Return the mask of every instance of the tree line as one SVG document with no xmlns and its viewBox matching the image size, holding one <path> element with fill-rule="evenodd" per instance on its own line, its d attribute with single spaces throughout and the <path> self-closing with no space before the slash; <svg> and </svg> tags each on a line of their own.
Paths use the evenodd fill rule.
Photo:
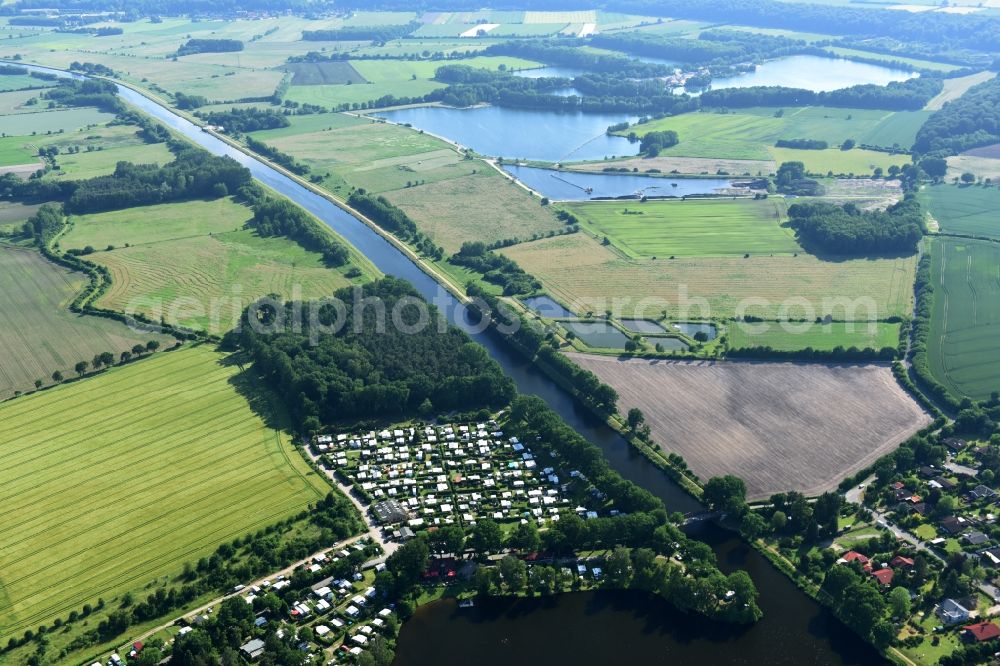
<svg viewBox="0 0 1000 666">
<path fill-rule="evenodd" d="M 281 236 L 293 240 L 305 249 L 320 253 L 328 266 L 341 266 L 349 262 L 350 256 L 349 250 L 330 233 L 321 228 L 319 223 L 300 207 L 285 198 L 279 199 L 267 196 L 256 185 L 240 189 L 240 195 L 251 203 L 255 213 L 246 226 L 255 229 L 260 236 Z"/>
<path fill-rule="evenodd" d="M 813 247 L 822 252 L 840 255 L 855 255 L 874 256 L 897 253 L 913 254 L 926 230 L 923 211 L 914 197 L 908 197 L 884 210 L 863 211 L 850 202 L 843 206 L 827 203 L 796 203 L 788 208 L 789 223 L 797 232 L 804 245 Z"/>
<path fill-rule="evenodd" d="M 526 272 L 512 260 L 505 256 L 489 250 L 485 243 L 477 241 L 466 241 L 461 247 L 459 251 L 449 258 L 449 263 L 466 267 L 482 274 L 484 280 L 502 287 L 504 295 L 529 294 L 541 288 L 540 282 Z"/>
<path fill-rule="evenodd" d="M 700 97 L 702 108 L 741 108 L 763 106 L 826 106 L 843 108 L 881 109 L 898 111 L 923 109 L 926 103 L 943 90 L 943 79 L 939 77 L 922 76 L 904 81 L 892 82 L 884 86 L 873 84 L 862 84 L 836 90 L 820 92 L 782 86 L 754 86 L 743 88 L 730 88 L 706 91 Z"/>
<path fill-rule="evenodd" d="M 415 20 L 405 24 L 366 26 L 354 26 L 332 29 L 302 30 L 302 41 L 366 41 L 385 42 L 403 38 L 418 29 L 422 24 Z"/>
</svg>

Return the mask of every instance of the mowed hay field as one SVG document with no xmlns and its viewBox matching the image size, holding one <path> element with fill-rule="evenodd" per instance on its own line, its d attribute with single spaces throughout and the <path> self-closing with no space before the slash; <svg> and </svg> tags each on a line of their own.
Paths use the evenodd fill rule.
<svg viewBox="0 0 1000 666">
<path fill-rule="evenodd" d="M 173 338 L 155 334 L 135 332 L 118 321 L 70 312 L 68 306 L 86 283 L 85 275 L 71 272 L 46 260 L 35 250 L 0 244 L 0 312 L 4 313 L 0 320 L 0 398 L 9 399 L 15 390 L 24 391 L 33 390 L 35 379 L 41 379 L 45 385 L 52 383 L 51 375 L 58 370 L 68 377 L 73 376 L 73 366 L 80 360 L 90 361 L 94 355 L 108 351 L 117 355 L 153 338 L 164 345 Z"/>
<path fill-rule="evenodd" d="M 923 186 L 918 195 L 919 201 L 939 224 L 941 232 L 989 237 L 1000 239 L 1000 190 L 990 187 L 939 184 Z"/>
<path fill-rule="evenodd" d="M 931 277 L 935 292 L 928 352 L 931 371 L 940 382 L 957 395 L 980 399 L 987 399 L 993 391 L 1000 390 L 1000 244 L 984 241 L 968 241 L 960 239 L 938 238 L 933 241 Z"/>
<path fill-rule="evenodd" d="M 384 193 L 387 198 L 406 212 L 423 232 L 427 234 L 449 253 L 455 253 L 465 241 L 482 241 L 487 243 L 514 238 L 524 240 L 565 228 L 565 224 L 558 220 L 549 208 L 540 205 L 540 201 L 490 168 L 478 162 L 480 169 L 477 174 Z"/>
<path fill-rule="evenodd" d="M 500 251 L 543 282 L 545 289 L 575 312 L 615 310 L 626 316 L 640 313 L 635 311 L 646 298 L 646 315 L 667 310 L 671 318 L 730 317 L 745 314 L 776 320 L 787 303 L 788 316 L 809 318 L 829 314 L 835 319 L 871 318 L 880 319 L 908 315 L 912 308 L 912 285 L 915 278 L 916 257 L 890 259 L 825 261 L 803 252 L 797 256 L 705 257 L 638 260 L 624 257 L 584 232 L 512 246 Z M 856 305 L 857 316 L 844 316 L 848 309 L 836 304 L 846 299 Z M 812 307 L 812 314 L 803 308 L 803 303 Z M 737 313 L 742 302 L 746 311 Z"/>
<path fill-rule="evenodd" d="M 60 242 L 65 249 L 93 246 L 97 251 L 86 258 L 110 269 L 113 283 L 98 302 L 100 306 L 119 311 L 141 313 L 158 320 L 162 316 L 168 322 L 221 334 L 234 326 L 243 307 L 251 301 L 271 293 L 295 299 L 320 297 L 353 282 L 345 274 L 350 267 L 359 267 L 363 274 L 355 279 L 366 280 L 376 272 L 367 261 L 353 253 L 352 263 L 335 269 L 326 266 L 320 254 L 312 252 L 283 237 L 262 237 L 243 227 L 253 212 L 229 198 L 166 204 L 72 217 L 73 227 Z"/>
<path fill-rule="evenodd" d="M 125 591 L 138 591 L 157 577 L 179 574 L 183 564 L 211 553 L 217 545 L 297 513 L 329 490 L 325 483 L 305 465 L 283 434 L 267 426 L 239 391 L 252 391 L 254 382 L 223 362 L 224 356 L 202 347 L 157 354 L 151 358 L 0 406 L 0 454 L 5 462 L 0 472 L 0 632 L 3 641 L 50 622 L 102 597 L 110 603 Z"/>
<path fill-rule="evenodd" d="M 606 237 L 630 257 L 741 256 L 746 253 L 791 254 L 802 251 L 791 229 L 781 226 L 785 220 L 786 204 L 783 199 L 774 198 L 763 200 L 739 199 L 665 201 L 629 202 L 591 202 L 563 205 L 581 220 L 592 233 Z"/>
<path fill-rule="evenodd" d="M 655 439 L 666 451 L 681 454 L 693 471 L 704 480 L 712 476 L 735 473 L 746 481 L 749 499 L 763 499 L 778 491 L 796 490 L 811 495 L 834 489 L 842 478 L 860 470 L 888 452 L 932 420 L 896 383 L 890 368 L 882 366 L 848 366 L 772 363 L 648 361 L 571 353 L 570 358 L 619 391 L 621 412 L 637 406 L 642 411 Z"/>
</svg>

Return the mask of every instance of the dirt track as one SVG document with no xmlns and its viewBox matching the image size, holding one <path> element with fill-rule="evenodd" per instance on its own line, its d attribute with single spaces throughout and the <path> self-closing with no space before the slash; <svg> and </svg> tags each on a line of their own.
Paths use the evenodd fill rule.
<svg viewBox="0 0 1000 666">
<path fill-rule="evenodd" d="M 638 359 L 621 360 L 611 357 L 573 353 L 568 356 L 619 391 L 621 412 L 638 406 L 643 412 L 656 440 L 666 451 L 679 453 L 702 479 L 728 473 L 739 475 L 747 482 L 749 499 L 763 499 L 778 491 L 796 490 L 813 495 L 835 488 L 841 479 L 872 463 L 932 420 L 896 383 L 889 367 L 782 363 L 657 361 Z"/>
</svg>

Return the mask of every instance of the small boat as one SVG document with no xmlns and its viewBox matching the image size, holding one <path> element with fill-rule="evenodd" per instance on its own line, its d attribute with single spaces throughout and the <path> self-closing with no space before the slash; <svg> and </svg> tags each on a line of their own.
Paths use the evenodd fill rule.
<svg viewBox="0 0 1000 666">
<path fill-rule="evenodd" d="M 469 599 L 464 599 L 459 602 L 458 607 L 461 608 L 470 608 L 474 607 L 474 599 L 468 598 Z"/>
<path fill-rule="evenodd" d="M 678 183 L 671 183 L 671 187 L 678 187 Z"/>
</svg>

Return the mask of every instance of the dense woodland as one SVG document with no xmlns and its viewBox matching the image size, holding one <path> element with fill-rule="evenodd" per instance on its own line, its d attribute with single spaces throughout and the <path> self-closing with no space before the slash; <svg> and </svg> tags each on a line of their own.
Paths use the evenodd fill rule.
<svg viewBox="0 0 1000 666">
<path fill-rule="evenodd" d="M 541 289 L 541 283 L 522 269 L 512 260 L 505 256 L 489 250 L 483 242 L 465 242 L 458 253 L 449 258 L 450 263 L 466 267 L 482 274 L 485 281 L 502 286 L 504 295 L 529 294 Z"/>
<path fill-rule="evenodd" d="M 325 424 L 378 417 L 395 418 L 418 412 L 429 413 L 503 406 L 514 397 L 514 384 L 482 347 L 471 341 L 463 331 L 439 321 L 436 309 L 420 299 L 408 282 L 386 277 L 363 287 L 343 289 L 332 295 L 347 306 L 339 312 L 330 304 L 320 307 L 315 318 L 299 316 L 299 327 L 293 326 L 296 310 L 309 311 L 310 304 L 286 304 L 277 312 L 274 305 L 251 306 L 244 312 L 241 331 L 228 334 L 227 342 L 246 351 L 263 377 L 280 395 L 302 430 L 313 431 Z M 428 320 L 420 320 L 420 311 L 431 313 Z"/>
<path fill-rule="evenodd" d="M 809 46 L 806 42 L 789 38 L 756 34 L 744 31 L 724 30 L 710 30 L 700 33 L 698 40 L 651 33 L 630 32 L 603 34 L 597 34 L 589 41 L 595 46 L 646 57 L 660 58 L 686 64 L 721 65 L 750 62 L 791 55 L 813 53 L 818 55 L 823 53 L 821 49 Z"/>
<path fill-rule="evenodd" d="M 972 88 L 961 97 L 946 104 L 929 118 L 917 133 L 914 149 L 917 153 L 941 156 L 952 155 L 977 147 L 1000 142 L 1000 79 L 995 78 Z"/>
<path fill-rule="evenodd" d="M 883 211 L 864 211 L 849 203 L 843 206 L 826 203 L 799 203 L 788 207 L 789 224 L 797 231 L 800 239 L 806 247 L 811 247 L 820 252 L 838 255 L 855 255 L 874 256 L 901 253 L 910 254 L 916 251 L 918 242 L 925 232 L 924 214 L 916 200 L 911 196 Z"/>
</svg>

